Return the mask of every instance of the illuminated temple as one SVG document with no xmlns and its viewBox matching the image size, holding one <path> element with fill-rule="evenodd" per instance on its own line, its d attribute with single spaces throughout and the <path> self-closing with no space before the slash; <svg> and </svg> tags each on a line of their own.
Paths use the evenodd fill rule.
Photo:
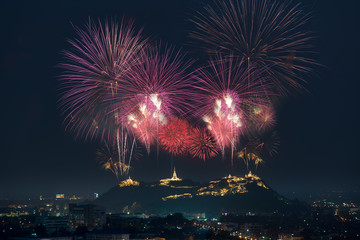
<svg viewBox="0 0 360 240">
<path fill-rule="evenodd" d="M 132 180 L 129 176 L 129 178 L 121 182 L 120 182 L 119 186 L 121 187 L 134 186 L 138 186 L 141 184 L 137 181 Z"/>
<path fill-rule="evenodd" d="M 173 174 L 171 178 L 161 179 L 160 181 L 160 185 L 167 186 L 168 186 L 170 182 L 177 181 L 182 181 L 182 179 L 177 177 L 176 170 L 174 166 Z"/>
</svg>

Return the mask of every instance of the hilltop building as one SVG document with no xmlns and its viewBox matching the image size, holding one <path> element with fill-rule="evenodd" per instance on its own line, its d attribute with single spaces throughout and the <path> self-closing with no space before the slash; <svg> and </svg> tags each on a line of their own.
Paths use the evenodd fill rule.
<svg viewBox="0 0 360 240">
<path fill-rule="evenodd" d="M 176 170 L 174 166 L 173 174 L 171 178 L 161 179 L 160 181 L 160 185 L 167 185 L 171 182 L 176 181 L 182 181 L 182 179 L 177 177 Z"/>
</svg>

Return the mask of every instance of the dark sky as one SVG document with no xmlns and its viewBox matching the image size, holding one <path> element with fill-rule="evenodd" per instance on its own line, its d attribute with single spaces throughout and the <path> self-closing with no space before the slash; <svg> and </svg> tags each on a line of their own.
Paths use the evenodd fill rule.
<svg viewBox="0 0 360 240">
<path fill-rule="evenodd" d="M 81 139 L 75 140 L 72 133 L 65 132 L 57 103 L 59 96 L 57 76 L 61 73 L 56 65 L 61 62 L 61 50 L 69 47 L 66 40 L 76 37 L 71 23 L 82 27 L 88 20 L 89 15 L 92 19 L 120 18 L 124 15 L 135 19 L 137 26 L 145 26 L 145 34 L 180 47 L 186 42 L 189 29 L 187 21 L 195 9 L 199 8 L 199 1 L 181 0 L 139 0 L 87 1 L 8 1 L 1 2 L 1 96 L 1 124 L 0 197 L 17 197 L 45 195 L 60 192 L 86 194 L 92 192 L 104 192 L 116 183 L 114 176 L 102 170 L 95 160 L 96 144 L 85 142 Z M 316 69 L 315 73 L 307 79 L 309 92 L 287 97 L 278 108 L 278 123 L 281 140 L 280 153 L 258 170 L 258 174 L 273 188 L 283 194 L 309 192 L 319 192 L 334 189 L 359 189 L 360 175 L 360 159 L 358 155 L 358 142 L 359 127 L 357 122 L 359 75 L 359 45 L 360 41 L 359 14 L 360 0 L 341 1 L 335 0 L 305 0 L 301 2 L 312 9 L 314 17 L 309 27 L 318 37 L 314 43 L 318 59 L 325 67 Z M 220 159 L 210 161 L 205 164 L 198 160 L 184 159 L 176 159 L 178 174 L 183 177 L 203 181 L 223 176 L 228 173 L 241 174 L 245 172 L 245 167 L 231 168 Z M 156 180 L 169 175 L 169 157 L 162 153 L 159 159 L 145 157 L 134 164 L 133 178 L 143 180 Z"/>
</svg>

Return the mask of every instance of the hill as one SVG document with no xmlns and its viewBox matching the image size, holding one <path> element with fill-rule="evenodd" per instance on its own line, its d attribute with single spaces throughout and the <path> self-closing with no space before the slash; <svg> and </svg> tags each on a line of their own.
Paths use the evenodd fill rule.
<svg viewBox="0 0 360 240">
<path fill-rule="evenodd" d="M 298 204 L 281 196 L 264 183 L 262 179 L 250 172 L 246 176 L 240 177 L 231 175 L 202 184 L 197 183 L 190 180 L 183 180 L 177 177 L 174 171 L 174 177 L 167 179 L 163 179 L 156 183 L 147 183 L 135 181 L 129 178 L 100 196 L 94 203 L 106 207 L 108 211 L 128 213 L 141 212 L 148 214 L 166 215 L 170 213 L 180 212 L 185 214 L 194 215 L 204 213 L 208 216 L 217 216 L 222 213 L 228 213 L 243 214 L 248 212 L 257 213 L 268 214 L 280 211 L 289 211 Z"/>
</svg>

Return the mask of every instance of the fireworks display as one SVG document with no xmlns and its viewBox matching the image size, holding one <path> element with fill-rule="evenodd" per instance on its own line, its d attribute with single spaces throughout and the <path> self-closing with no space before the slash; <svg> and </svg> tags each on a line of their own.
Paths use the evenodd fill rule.
<svg viewBox="0 0 360 240">
<path fill-rule="evenodd" d="M 144 146 L 149 156 L 153 145 L 157 145 L 158 154 L 160 147 L 173 156 L 191 157 L 203 160 L 216 157 L 221 151 L 223 159 L 229 158 L 233 164 L 234 154 L 248 166 L 252 162 L 256 168 L 268 158 L 277 153 L 279 142 L 278 134 L 274 130 L 276 123 L 276 113 L 273 101 L 278 93 L 288 92 L 289 86 L 296 87 L 302 86 L 303 74 L 310 71 L 315 61 L 308 57 L 312 35 L 302 29 L 310 17 L 297 5 L 293 5 L 289 1 L 249 0 L 225 0 L 208 6 L 193 19 L 196 28 L 191 34 L 210 55 L 210 60 L 204 63 L 197 64 L 187 56 L 174 48 L 148 41 L 136 29 L 133 22 L 124 20 L 119 24 L 115 23 L 97 24 L 90 22 L 84 30 L 76 28 L 78 39 L 70 41 L 71 50 L 62 52 L 66 60 L 60 65 L 64 71 L 61 77 L 61 91 L 60 106 L 65 116 L 65 124 L 68 129 L 75 131 L 76 135 L 91 139 L 98 137 L 107 146 L 98 152 L 98 156 L 104 168 L 119 176 L 128 174 L 138 143 Z"/>
<path fill-rule="evenodd" d="M 127 122 L 137 137 L 146 147 L 148 152 L 150 152 L 150 146 L 158 140 L 157 136 L 162 127 L 168 123 L 168 118 L 176 114 L 183 115 L 188 112 L 190 105 L 189 99 L 192 95 L 191 80 L 191 72 L 189 69 L 191 65 L 191 61 L 185 61 L 183 55 L 179 52 L 175 52 L 172 48 L 157 46 L 149 48 L 142 56 L 140 64 L 136 65 L 132 70 L 124 86 L 127 91 L 115 96 L 115 101 L 120 100 L 124 98 L 129 100 L 125 102 L 118 108 L 122 115 L 127 117 Z"/>
<path fill-rule="evenodd" d="M 274 110 L 271 108 L 273 107 L 265 106 L 262 107 L 256 106 L 252 109 L 251 117 L 254 124 L 257 131 L 265 131 L 273 128 L 276 123 Z"/>
<path fill-rule="evenodd" d="M 157 45 L 155 46 L 150 46 L 143 51 L 140 59 L 141 63 L 134 66 L 129 73 L 124 84 L 120 87 L 124 90 L 115 96 L 115 100 L 120 101 L 123 99 L 130 99 L 126 102 L 126 106 L 119 106 L 120 112 L 126 116 L 144 103 L 152 112 L 160 111 L 165 114 L 169 115 L 174 114 L 178 114 L 182 115 L 188 112 L 191 106 L 189 99 L 193 96 L 192 85 L 192 72 L 191 68 L 193 61 L 185 59 L 185 55 L 171 47 L 165 46 Z"/>
<path fill-rule="evenodd" d="M 102 138 L 115 133 L 114 128 L 119 127 L 119 114 L 113 111 L 106 100 L 118 91 L 119 87 L 122 83 L 124 76 L 128 73 L 132 66 L 138 63 L 140 54 L 140 50 L 144 47 L 146 42 L 140 37 L 140 33 L 136 33 L 133 23 L 124 21 L 119 24 L 115 23 L 102 25 L 100 22 L 97 26 L 93 23 L 89 23 L 85 30 L 77 29 L 78 39 L 69 42 L 73 50 L 63 52 L 66 62 L 60 65 L 64 69 L 64 73 L 61 77 L 61 83 L 63 95 L 60 100 L 60 105 L 65 115 L 65 123 L 79 135 L 91 138 L 99 134 Z"/>
<path fill-rule="evenodd" d="M 200 42 L 200 47 L 204 49 L 210 54 L 232 54 L 241 58 L 247 59 L 248 65 L 255 68 L 267 68 L 266 74 L 270 77 L 278 90 L 282 93 L 288 92 L 288 87 L 296 88 L 301 87 L 303 80 L 302 75 L 311 70 L 315 62 L 311 57 L 312 53 L 310 41 L 313 37 L 310 33 L 304 30 L 305 26 L 310 18 L 309 14 L 305 13 L 299 4 L 293 5 L 291 1 L 250 0 L 225 0 L 221 1 L 213 1 L 213 5 L 208 5 L 204 10 L 199 12 L 193 21 L 197 29 L 190 34 L 192 38 Z"/>
<path fill-rule="evenodd" d="M 196 105 L 196 114 L 203 119 L 207 127 L 214 137 L 224 156 L 226 147 L 230 147 L 232 156 L 236 147 L 240 133 L 244 133 L 247 127 L 246 124 L 250 109 L 255 107 L 262 108 L 266 101 L 265 97 L 269 94 L 268 86 L 263 80 L 259 80 L 262 74 L 258 74 L 258 70 L 252 69 L 250 71 L 245 65 L 245 60 L 238 61 L 231 58 L 225 60 L 220 56 L 210 62 L 210 67 L 199 70 L 197 75 L 194 77 L 197 81 L 195 87 L 199 90 L 199 94 Z"/>
</svg>

